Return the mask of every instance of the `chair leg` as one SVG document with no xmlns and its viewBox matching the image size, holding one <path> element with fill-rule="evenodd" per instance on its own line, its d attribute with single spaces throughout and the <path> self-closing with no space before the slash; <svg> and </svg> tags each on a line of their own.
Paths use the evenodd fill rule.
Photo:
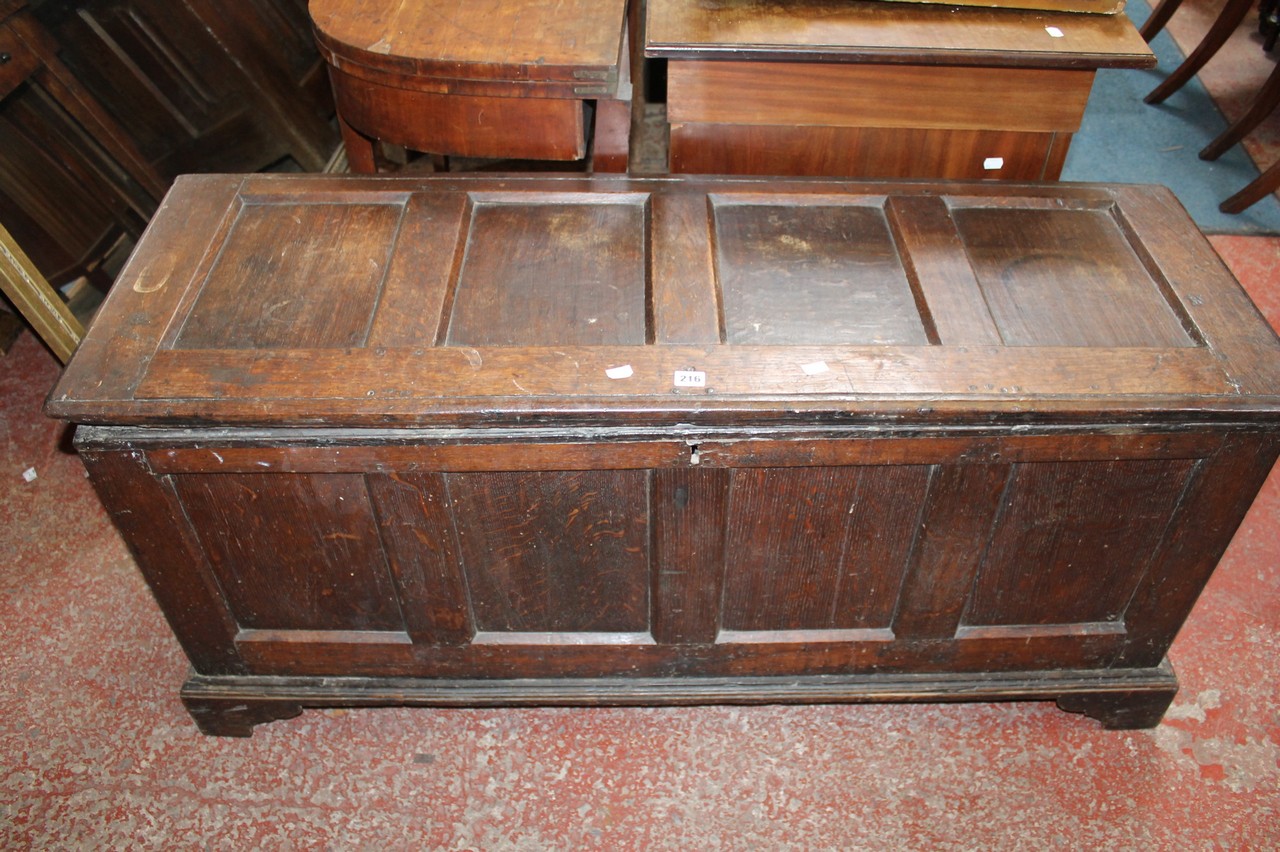
<svg viewBox="0 0 1280 852">
<path fill-rule="evenodd" d="M 1199 44 L 1181 65 L 1171 73 L 1168 78 L 1145 97 L 1144 101 L 1149 104 L 1158 104 L 1185 85 L 1223 45 L 1241 22 L 1253 4 L 1254 0 L 1227 0 L 1226 4 L 1210 29 Z"/>
<path fill-rule="evenodd" d="M 1280 105 L 1280 63 L 1275 68 L 1260 89 L 1245 113 L 1234 123 L 1200 152 L 1199 157 L 1205 160 L 1215 160 L 1255 128 Z"/>
<path fill-rule="evenodd" d="M 1176 10 L 1180 7 L 1182 0 L 1161 0 L 1144 23 L 1139 32 L 1143 39 L 1149 43 L 1166 25 Z"/>
<path fill-rule="evenodd" d="M 1236 214 L 1241 212 L 1259 201 L 1267 195 L 1280 189 L 1280 162 L 1277 162 L 1240 191 L 1220 204 L 1219 208 L 1223 213 Z"/>
</svg>

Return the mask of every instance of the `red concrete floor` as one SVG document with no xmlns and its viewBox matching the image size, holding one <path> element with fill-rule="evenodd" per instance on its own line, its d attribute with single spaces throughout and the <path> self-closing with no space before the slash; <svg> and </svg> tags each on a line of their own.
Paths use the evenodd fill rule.
<svg viewBox="0 0 1280 852">
<path fill-rule="evenodd" d="M 3 848 L 442 849 L 1247 849 L 1280 848 L 1280 473 L 1274 474 L 1171 652 L 1183 686 L 1163 724 L 1151 731 L 1113 732 L 1047 704 L 852 706 L 662 709 L 383 710 L 319 711 L 260 727 L 249 741 L 199 735 L 176 697 L 186 662 L 86 482 L 79 459 L 64 450 L 65 429 L 38 411 L 59 366 L 29 333 L 1 361 L 0 489 L 0 655 L 0 844 Z M 1280 323 L 1280 238 L 1214 237 L 1215 244 L 1275 325 Z"/>
<path fill-rule="evenodd" d="M 1161 726 L 1149 731 L 1107 732 L 1092 721 L 1041 703 L 734 708 L 308 711 L 296 719 L 261 726 L 249 741 L 200 736 L 176 697 L 187 663 L 65 443 L 65 429 L 38 412 L 60 369 L 54 358 L 27 333 L 0 366 L 0 849 L 709 849 L 1171 849 L 1280 849 L 1280 470 L 1272 476 L 1170 653 L 1183 687 Z M 1275 327 L 1280 327 L 1280 238 L 1212 237 L 1213 243 Z"/>
</svg>

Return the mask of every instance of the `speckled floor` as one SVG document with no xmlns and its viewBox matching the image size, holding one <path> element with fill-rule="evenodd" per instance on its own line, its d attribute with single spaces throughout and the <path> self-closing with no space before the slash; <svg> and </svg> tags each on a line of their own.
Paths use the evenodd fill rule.
<svg viewBox="0 0 1280 852">
<path fill-rule="evenodd" d="M 119 539 L 108 525 L 60 426 L 38 413 L 59 366 L 29 333 L 0 364 L 3 462 L 0 489 L 0 617 L 5 637 L 0 677 L 0 842 L 5 848 L 802 849 L 1007 848 L 1258 849 L 1280 845 L 1280 474 L 1274 474 L 1171 653 L 1184 686 L 1162 725 L 1151 731 L 1107 732 L 1090 720 L 1040 704 L 633 709 L 406 710 L 309 711 L 297 719 L 261 726 L 250 741 L 200 736 L 176 697 L 187 666 Z M 1275 324 L 1280 324 L 1280 238 L 1214 237 L 1216 246 Z"/>
<path fill-rule="evenodd" d="M 1013 704 L 647 709 L 392 710 L 318 711 L 260 727 L 249 741 L 199 735 L 176 696 L 187 664 L 66 444 L 65 429 L 38 411 L 60 368 L 28 332 L 0 365 L 0 849 L 745 849 L 1280 849 L 1280 471 L 1272 476 L 1172 651 L 1183 689 L 1161 725 L 1150 731 L 1106 732 L 1093 721 L 1040 703 Z M 1213 242 L 1269 319 L 1280 327 L 1280 238 L 1214 237 Z"/>
</svg>

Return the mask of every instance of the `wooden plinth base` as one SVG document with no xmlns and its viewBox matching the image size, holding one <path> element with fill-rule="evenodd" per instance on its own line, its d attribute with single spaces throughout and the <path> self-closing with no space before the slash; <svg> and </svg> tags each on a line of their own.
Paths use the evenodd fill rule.
<svg viewBox="0 0 1280 852">
<path fill-rule="evenodd" d="M 452 707 L 533 706 L 613 706 L 676 705 L 1056 700 L 1061 709 L 1091 716 L 1110 729 L 1148 728 L 1157 725 L 1179 688 L 1168 660 L 1156 668 L 1097 671 L 816 676 L 740 678 L 587 678 L 543 680 L 469 680 L 335 677 L 191 676 L 182 688 L 181 698 L 204 734 L 249 737 L 257 724 L 294 717 L 307 708 L 399 706 Z"/>
</svg>

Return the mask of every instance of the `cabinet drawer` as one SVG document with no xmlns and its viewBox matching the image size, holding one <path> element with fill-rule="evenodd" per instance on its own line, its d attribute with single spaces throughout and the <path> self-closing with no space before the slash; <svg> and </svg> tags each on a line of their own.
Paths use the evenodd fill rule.
<svg viewBox="0 0 1280 852">
<path fill-rule="evenodd" d="M 0 98 L 7 96 L 40 66 L 40 59 L 31 52 L 10 25 L 3 23 L 0 27 Z"/>
</svg>

